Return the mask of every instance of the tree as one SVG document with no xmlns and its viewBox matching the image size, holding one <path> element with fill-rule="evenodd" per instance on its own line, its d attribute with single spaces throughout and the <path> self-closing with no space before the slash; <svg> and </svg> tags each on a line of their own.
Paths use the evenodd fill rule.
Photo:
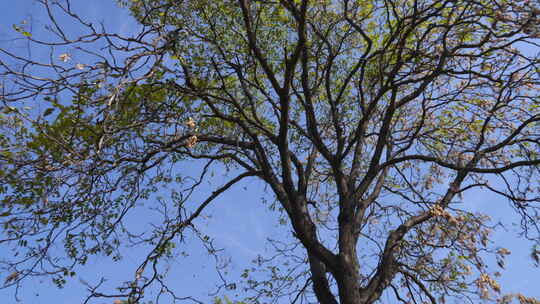
<svg viewBox="0 0 540 304">
<path fill-rule="evenodd" d="M 16 285 L 31 276 L 49 275 L 60 285 L 94 254 L 118 255 L 126 244 L 149 248 L 147 258 L 134 269 L 134 279 L 110 296 L 91 286 L 91 297 L 117 296 L 133 303 L 144 300 L 144 290 L 156 286 L 171 296 L 159 267 L 187 234 L 198 236 L 212 254 L 218 254 L 210 239 L 199 231 L 195 222 L 220 195 L 248 178 L 262 181 L 275 201 L 276 211 L 292 229 L 291 247 L 276 247 L 277 256 L 299 267 L 296 278 L 275 268 L 267 281 L 247 280 L 246 302 L 306 300 L 325 304 L 380 303 L 384 294 L 396 303 L 444 303 L 452 300 L 538 303 L 523 295 L 503 295 L 496 279 L 498 269 L 488 261 L 494 256 L 501 269 L 509 252 L 489 239 L 498 226 L 461 197 L 475 188 L 505 198 L 521 219 L 522 236 L 531 241 L 533 262 L 539 263 L 538 232 L 540 141 L 539 59 L 536 53 L 540 8 L 530 1 L 474 0 L 319 0 L 239 1 L 205 0 L 136 0 L 122 2 L 141 26 L 129 36 L 108 32 L 81 18 L 68 1 L 40 0 L 51 21 L 42 39 L 21 25 L 13 27 L 31 46 L 55 48 L 47 63 L 3 49 L 0 63 L 3 77 L 0 155 L 2 241 L 18 253 L 1 264 L 9 275 L 5 286 Z M 141 236 L 125 228 L 126 217 L 140 201 L 162 213 L 160 224 Z M 211 169 L 226 170 L 229 179 L 194 207 L 189 196 L 203 181 L 212 180 Z M 58 13 L 77 23 L 83 34 L 74 38 L 66 32 Z M 184 169 L 204 162 L 198 175 L 190 178 Z M 70 52 L 85 52 L 85 62 L 75 62 Z M 157 197 L 165 185 L 172 189 L 167 197 Z M 64 244 L 65 255 L 53 249 L 55 244 Z M 290 252 L 303 254 L 299 262 Z"/>
</svg>

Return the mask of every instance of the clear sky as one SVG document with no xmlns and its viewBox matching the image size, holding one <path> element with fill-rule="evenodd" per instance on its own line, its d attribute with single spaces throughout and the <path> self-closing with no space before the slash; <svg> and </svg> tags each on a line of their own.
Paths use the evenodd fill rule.
<svg viewBox="0 0 540 304">
<path fill-rule="evenodd" d="M 264 240 L 268 237 L 279 238 L 290 234 L 290 229 L 286 227 L 278 227 L 276 214 L 268 211 L 268 205 L 263 205 L 262 200 L 265 196 L 262 183 L 252 180 L 248 180 L 222 196 L 206 214 L 212 217 L 200 223 L 204 232 L 216 240 L 216 245 L 226 249 L 226 254 L 232 261 L 230 274 L 232 279 L 259 254 L 264 254 L 268 248 Z M 111 287 L 116 282 L 133 277 L 134 265 L 139 265 L 141 256 L 145 253 L 134 248 L 123 252 L 123 262 L 115 263 L 106 258 L 93 258 L 88 265 L 79 270 L 77 276 L 62 289 L 55 289 L 48 279 L 33 279 L 25 283 L 19 291 L 19 296 L 24 304 L 64 304 L 79 303 L 86 294 L 85 287 L 79 282 L 82 280 L 95 283 L 100 276 L 108 277 Z M 216 262 L 202 250 L 199 242 L 191 243 L 189 237 L 182 246 L 190 255 L 171 264 L 170 283 L 177 287 L 180 295 L 193 295 L 202 299 L 209 299 L 208 292 L 213 290 L 218 278 L 214 270 Z M 493 241 L 502 246 L 511 249 L 512 254 L 507 261 L 507 270 L 503 272 L 501 283 L 504 292 L 521 292 L 526 295 L 540 297 L 540 289 L 538 283 L 540 276 L 540 270 L 534 267 L 530 258 L 530 246 L 518 238 L 518 228 L 509 225 L 506 233 L 495 234 Z M 13 41 L 15 35 L 12 24 L 21 24 L 24 19 L 36 34 L 43 30 L 43 22 L 46 20 L 43 9 L 32 0 L 0 0 L 0 47 L 28 51 L 23 40 Z M 135 25 L 125 9 L 118 8 L 112 0 L 71 0 L 77 5 L 76 10 L 95 22 L 101 21 L 112 31 L 118 31 L 124 34 L 128 33 Z M 499 198 L 481 191 L 477 191 L 468 194 L 463 201 L 474 209 L 487 212 L 496 220 L 502 220 L 506 223 L 512 221 L 509 217 L 512 213 L 506 203 Z M 218 172 L 211 185 L 207 185 L 193 199 L 195 204 L 204 197 L 204 192 L 210 193 L 219 182 L 223 182 Z M 15 303 L 14 289 L 0 290 L 0 303 Z M 140 211 L 130 219 L 133 223 L 144 222 L 148 215 Z M 190 168 L 181 168 L 189 172 L 197 172 L 197 165 Z M 95 301 L 95 303 L 112 303 L 112 299 Z M 8 274 L 0 273 L 0 284 Z M 84 60 L 84 57 L 75 58 L 73 60 Z M 0 259 L 7 253 L 0 252 Z M 39 56 L 46 54 L 33 54 Z"/>
</svg>

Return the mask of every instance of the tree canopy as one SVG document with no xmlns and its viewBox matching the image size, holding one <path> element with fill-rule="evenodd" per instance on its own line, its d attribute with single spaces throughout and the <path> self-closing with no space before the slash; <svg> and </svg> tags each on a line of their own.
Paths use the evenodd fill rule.
<svg viewBox="0 0 540 304">
<path fill-rule="evenodd" d="M 502 197 L 516 213 L 522 237 L 530 241 L 531 263 L 540 264 L 539 214 L 540 200 L 540 59 L 537 52 L 540 35 L 540 7 L 532 1 L 500 0 L 124 0 L 117 3 L 129 12 L 139 26 L 126 35 L 86 21 L 68 0 L 37 0 L 48 17 L 44 32 L 36 35 L 24 24 L 13 25 L 14 34 L 28 42 L 28 48 L 49 51 L 49 56 L 24 55 L 7 48 L 0 49 L 1 100 L 0 131 L 0 244 L 14 253 L 0 259 L 5 287 L 20 287 L 27 278 L 45 276 L 61 286 L 90 259 L 108 256 L 118 260 L 127 246 L 147 251 L 146 258 L 133 267 L 133 279 L 109 293 L 90 285 L 88 298 L 114 298 L 123 303 L 146 303 L 150 301 L 198 301 L 191 297 L 179 297 L 166 282 L 162 264 L 176 256 L 186 238 L 198 238 L 210 254 L 219 255 L 210 238 L 198 229 L 209 206 L 219 203 L 220 195 L 246 180 L 258 180 L 274 216 L 293 232 L 273 241 L 275 252 L 258 260 L 258 267 L 277 258 L 294 271 L 273 267 L 269 278 L 253 277 L 250 269 L 222 286 L 227 289 L 243 288 L 239 300 L 249 303 L 312 303 L 335 304 L 402 303 L 539 303 L 525 294 L 503 294 L 497 279 L 512 248 L 500 247 L 490 236 L 502 227 L 478 210 L 475 202 L 462 199 L 467 192 L 479 190 Z M 138 207 L 161 215 L 142 230 L 127 223 L 129 214 Z M 205 199 L 194 201 L 192 193 L 202 188 L 216 170 L 228 178 L 220 185 L 213 183 Z M 155 287 L 162 292 L 151 300 L 144 291 Z"/>
</svg>

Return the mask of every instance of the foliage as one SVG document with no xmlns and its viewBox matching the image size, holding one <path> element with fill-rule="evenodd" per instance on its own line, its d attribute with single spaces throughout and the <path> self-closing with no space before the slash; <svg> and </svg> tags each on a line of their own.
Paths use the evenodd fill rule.
<svg viewBox="0 0 540 304">
<path fill-rule="evenodd" d="M 15 253 L 1 264 L 8 275 L 4 286 L 18 285 L 30 276 L 50 276 L 59 287 L 93 256 L 104 254 L 118 261 L 127 246 L 136 246 L 149 252 L 135 269 L 133 277 L 111 294 L 134 303 L 145 300 L 147 289 L 155 288 L 175 300 L 196 300 L 179 296 L 167 285 L 161 265 L 176 256 L 185 237 L 196 237 L 212 256 L 221 253 L 199 229 L 196 222 L 221 194 L 247 179 L 264 182 L 278 217 L 293 230 L 293 238 L 271 241 L 278 258 L 262 257 L 231 284 L 222 277 L 224 290 L 235 290 L 238 283 L 244 287 L 246 303 L 306 301 L 324 303 L 376 303 L 387 297 L 403 303 L 443 303 L 453 300 L 537 303 L 524 295 L 504 295 L 496 277 L 500 274 L 487 260 L 492 256 L 501 269 L 511 251 L 491 241 L 491 235 L 500 228 L 484 214 L 475 211 L 474 202 L 461 201 L 464 194 L 478 189 L 505 198 L 520 217 L 523 236 L 533 243 L 531 258 L 538 263 L 540 184 L 540 142 L 539 57 L 535 53 L 540 33 L 540 8 L 530 1 L 482 0 L 433 1 L 351 0 L 210 1 L 144 0 L 120 1 L 140 26 L 128 37 L 99 28 L 78 15 L 68 1 L 37 0 L 48 10 L 51 25 L 42 38 L 19 25 L 12 27 L 34 47 L 68 46 L 67 51 L 43 60 L 24 57 L 3 48 L 0 69 L 4 80 L 0 121 L 0 221 L 3 227 L 2 242 Z M 129 215 L 138 209 L 157 210 L 161 217 L 141 233 L 129 228 Z M 227 180 L 194 207 L 191 194 L 206 181 L 213 181 L 212 170 L 226 171 Z M 78 38 L 65 35 L 58 14 L 71 18 L 82 31 Z M 89 285 L 90 297 L 113 297 L 98 288 Z M 83 62 L 76 62 L 70 50 L 84 50 Z M 254 274 L 266 268 L 269 278 Z M 63 254 L 51 248 L 62 243 Z"/>
</svg>

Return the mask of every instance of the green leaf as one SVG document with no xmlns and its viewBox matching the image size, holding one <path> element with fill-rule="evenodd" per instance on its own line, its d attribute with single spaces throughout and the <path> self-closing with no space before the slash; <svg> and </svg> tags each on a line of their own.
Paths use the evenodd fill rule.
<svg viewBox="0 0 540 304">
<path fill-rule="evenodd" d="M 53 113 L 54 112 L 54 108 L 49 108 L 45 110 L 43 114 L 44 118 L 45 117 Z"/>
</svg>

